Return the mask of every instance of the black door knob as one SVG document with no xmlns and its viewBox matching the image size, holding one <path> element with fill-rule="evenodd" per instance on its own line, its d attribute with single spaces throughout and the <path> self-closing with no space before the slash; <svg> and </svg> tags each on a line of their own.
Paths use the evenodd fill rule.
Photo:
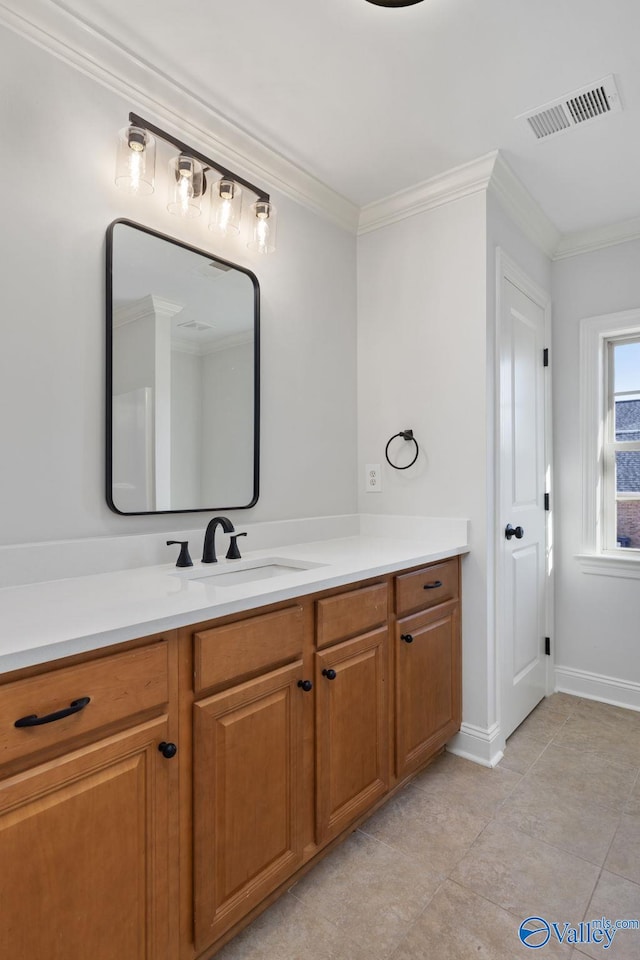
<svg viewBox="0 0 640 960">
<path fill-rule="evenodd" d="M 522 526 L 513 527 L 509 522 L 505 529 L 505 535 L 506 539 L 511 540 L 515 535 L 515 538 L 521 540 L 524 536 L 524 530 Z"/>
<path fill-rule="evenodd" d="M 323 669 L 322 674 L 324 676 L 329 680 L 334 680 L 337 675 L 335 670 L 331 668 L 327 669 Z"/>
<path fill-rule="evenodd" d="M 412 635 L 410 634 L 402 634 L 401 636 L 400 634 L 400 639 L 408 644 L 412 643 L 414 639 Z"/>
<path fill-rule="evenodd" d="M 175 743 L 171 742 L 167 742 L 163 741 L 158 745 L 158 749 L 162 754 L 164 758 L 169 759 L 173 758 L 177 752 L 177 747 Z"/>
<path fill-rule="evenodd" d="M 297 686 L 306 692 L 312 691 L 313 686 L 312 681 L 308 680 L 299 680 Z"/>
</svg>

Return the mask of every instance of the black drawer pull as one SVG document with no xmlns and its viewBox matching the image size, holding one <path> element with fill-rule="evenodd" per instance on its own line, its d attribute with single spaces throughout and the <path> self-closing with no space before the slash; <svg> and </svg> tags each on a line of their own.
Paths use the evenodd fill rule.
<svg viewBox="0 0 640 960">
<path fill-rule="evenodd" d="M 423 589 L 427 590 L 439 588 L 443 586 L 442 580 L 436 580 L 423 586 Z"/>
<path fill-rule="evenodd" d="M 81 711 L 90 703 L 90 697 L 84 697 L 72 701 L 69 707 L 65 708 L 42 717 L 35 715 L 31 715 L 20 718 L 14 724 L 15 727 L 32 727 L 45 724 L 59 720 Z"/>
</svg>

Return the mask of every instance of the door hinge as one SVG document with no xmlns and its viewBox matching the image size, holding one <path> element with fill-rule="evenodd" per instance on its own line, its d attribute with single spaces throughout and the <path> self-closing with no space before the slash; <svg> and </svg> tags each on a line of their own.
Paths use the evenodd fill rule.
<svg viewBox="0 0 640 960">
<path fill-rule="evenodd" d="M 543 366 L 548 368 L 549 364 L 549 348 L 544 348 L 543 351 Z"/>
<path fill-rule="evenodd" d="M 550 637 L 545 637 L 545 654 L 548 656 L 552 655 L 551 654 L 551 642 Z"/>
<path fill-rule="evenodd" d="M 550 510 L 550 494 L 547 492 L 545 492 L 544 497 L 544 508 L 545 512 Z"/>
</svg>

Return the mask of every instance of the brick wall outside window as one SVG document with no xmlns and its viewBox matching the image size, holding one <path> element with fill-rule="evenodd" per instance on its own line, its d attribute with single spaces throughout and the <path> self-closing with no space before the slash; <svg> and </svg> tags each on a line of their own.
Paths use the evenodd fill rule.
<svg viewBox="0 0 640 960">
<path fill-rule="evenodd" d="M 631 542 L 623 544 L 625 546 L 640 549 L 640 499 L 636 500 L 619 500 L 617 504 L 617 538 L 625 537 Z"/>
</svg>

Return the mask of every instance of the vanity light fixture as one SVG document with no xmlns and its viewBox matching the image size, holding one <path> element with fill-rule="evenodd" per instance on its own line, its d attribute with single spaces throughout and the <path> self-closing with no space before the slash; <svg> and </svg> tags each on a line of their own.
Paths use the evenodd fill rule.
<svg viewBox="0 0 640 960">
<path fill-rule="evenodd" d="M 211 184 L 209 229 L 226 236 L 240 233 L 243 188 L 256 196 L 257 200 L 250 207 L 251 213 L 247 246 L 255 252 L 267 254 L 275 251 L 276 211 L 268 194 L 259 187 L 207 157 L 153 124 L 132 112 L 129 116 L 129 125 L 119 132 L 115 185 L 130 193 L 150 195 L 154 190 L 155 156 L 156 137 L 174 146 L 180 153 L 169 161 L 169 194 L 167 208 L 170 213 L 181 217 L 194 218 L 201 214 L 202 200 L 206 194 L 208 174 L 213 170 L 220 175 Z"/>
<path fill-rule="evenodd" d="M 239 185 L 230 179 L 222 178 L 211 185 L 211 200 L 209 229 L 224 235 L 239 234 L 242 207 L 242 191 Z"/>
<path fill-rule="evenodd" d="M 132 124 L 119 131 L 115 182 L 118 187 L 132 194 L 144 195 L 153 193 L 154 189 L 155 161 L 155 139 L 148 131 L 137 125 Z"/>
<path fill-rule="evenodd" d="M 277 212 L 273 204 L 267 200 L 259 200 L 251 206 L 254 237 L 246 245 L 254 251 L 263 254 L 274 252 L 276 240 Z"/>
<path fill-rule="evenodd" d="M 168 211 L 174 215 L 186 218 L 193 218 L 201 215 L 201 203 L 206 184 L 203 165 L 197 160 L 189 156 L 181 154 L 169 161 Z"/>
</svg>

